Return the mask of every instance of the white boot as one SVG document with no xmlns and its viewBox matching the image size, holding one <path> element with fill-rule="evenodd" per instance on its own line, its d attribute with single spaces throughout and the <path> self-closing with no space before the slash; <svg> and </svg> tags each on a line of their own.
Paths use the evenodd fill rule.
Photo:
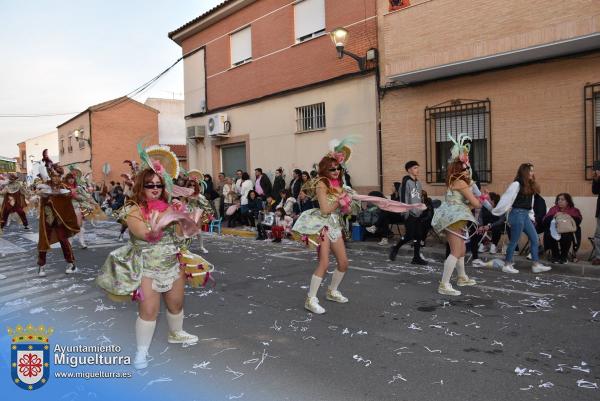
<svg viewBox="0 0 600 401">
<path fill-rule="evenodd" d="M 136 369 L 145 369 L 148 365 L 147 357 L 148 355 L 148 347 L 137 347 L 137 349 L 134 360 L 133 364 Z"/>
<path fill-rule="evenodd" d="M 192 334 L 188 333 L 182 329 L 183 323 L 184 314 L 182 309 L 179 314 L 171 314 L 167 309 L 166 316 L 169 329 L 168 342 L 170 343 L 193 344 L 198 343 L 198 337 Z"/>
<path fill-rule="evenodd" d="M 495 254 L 497 253 L 497 249 L 496 245 L 492 244 L 491 243 L 489 253 L 491 254 Z"/>
<path fill-rule="evenodd" d="M 134 367 L 137 369 L 143 369 L 147 367 L 148 363 L 147 359 L 149 347 L 151 343 L 156 324 L 156 321 L 147 321 L 138 317 L 135 326 L 137 349 L 134 361 Z"/>
<path fill-rule="evenodd" d="M 457 296 L 462 295 L 460 291 L 454 289 L 450 283 L 445 284 L 441 282 L 440 283 L 438 289 L 438 293 L 444 295 Z"/>
<path fill-rule="evenodd" d="M 38 276 L 41 277 L 45 277 L 46 275 L 45 269 L 45 265 L 41 266 L 38 266 Z"/>
<path fill-rule="evenodd" d="M 305 308 L 311 312 L 315 313 L 316 314 L 321 314 L 325 313 L 325 309 L 321 306 L 320 307 L 319 301 L 317 297 L 307 297 L 305 303 Z"/>
</svg>

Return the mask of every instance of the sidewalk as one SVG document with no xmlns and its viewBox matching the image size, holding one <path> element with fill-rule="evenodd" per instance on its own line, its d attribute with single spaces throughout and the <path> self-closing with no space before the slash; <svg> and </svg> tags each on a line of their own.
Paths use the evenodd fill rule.
<svg viewBox="0 0 600 401">
<path fill-rule="evenodd" d="M 585 252 L 581 252 L 579 256 L 582 258 L 577 263 L 569 262 L 565 264 L 552 264 L 548 260 L 542 259 L 542 263 L 549 265 L 553 268 L 550 273 L 573 275 L 588 277 L 600 277 L 600 266 L 595 266 L 586 260 Z M 445 243 L 436 242 L 429 240 L 426 247 L 422 248 L 422 252 L 425 257 L 433 259 L 442 263 L 445 258 Z M 359 249 L 380 252 L 386 256 L 393 242 L 392 240 L 388 246 L 379 246 L 376 241 L 371 241 L 348 241 L 346 246 L 350 249 Z M 241 227 L 229 228 L 222 228 L 222 235 L 229 235 L 247 238 L 256 238 L 256 232 Z M 517 268 L 524 271 L 530 267 L 532 262 L 524 257 L 520 256 L 515 253 L 514 260 Z M 504 259 L 504 254 L 491 254 L 487 253 L 480 253 L 480 258 L 484 261 L 495 259 Z M 400 254 L 412 255 L 412 250 L 409 244 L 400 249 Z M 466 266 L 470 266 L 470 262 Z"/>
<path fill-rule="evenodd" d="M 568 262 L 565 264 L 554 264 L 547 260 L 542 258 L 541 262 L 552 267 L 551 273 L 574 275 L 590 277 L 600 277 L 600 266 L 595 266 L 586 260 L 579 259 L 578 263 Z M 429 240 L 426 247 L 421 249 L 424 256 L 434 259 L 442 263 L 445 258 L 445 243 L 434 242 Z M 392 240 L 388 246 L 379 246 L 376 241 L 352 241 L 348 243 L 348 249 L 364 249 L 372 251 L 380 251 L 386 255 L 393 244 Z M 523 256 L 519 256 L 516 251 L 513 259 L 517 268 L 521 270 L 527 269 L 531 266 L 532 262 Z M 504 254 L 490 254 L 485 252 L 480 254 L 480 258 L 484 261 L 488 261 L 492 259 L 499 259 L 504 260 Z M 407 244 L 400 249 L 400 254 L 412 255 L 412 248 Z M 578 255 L 582 258 L 586 258 L 585 251 Z M 469 258 L 470 254 L 468 252 L 466 258 Z M 470 261 L 465 265 L 470 266 Z"/>
</svg>

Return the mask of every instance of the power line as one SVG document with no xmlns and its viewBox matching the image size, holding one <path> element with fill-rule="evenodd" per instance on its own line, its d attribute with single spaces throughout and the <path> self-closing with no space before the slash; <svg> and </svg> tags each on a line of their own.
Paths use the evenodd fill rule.
<svg viewBox="0 0 600 401">
<path fill-rule="evenodd" d="M 78 112 L 72 112 L 68 113 L 60 113 L 38 114 L 0 114 L 0 118 L 26 118 L 45 117 L 52 117 L 57 116 L 70 115 L 80 113 Z"/>
<path fill-rule="evenodd" d="M 128 93 L 109 102 L 93 111 L 104 111 L 117 106 L 122 103 L 132 98 L 140 95 L 151 87 L 161 78 L 179 63 L 183 58 L 183 56 L 176 60 L 176 61 L 163 71 L 145 83 Z M 22 113 L 24 114 L 14 113 L 0 114 L 0 118 L 27 118 L 50 117 L 78 114 L 80 111 L 76 112 L 62 113 Z"/>
<path fill-rule="evenodd" d="M 183 58 L 183 56 L 178 59 L 166 69 L 150 80 L 122 97 L 116 99 L 94 110 L 97 111 L 104 111 L 117 106 L 131 98 L 135 97 L 141 94 L 147 90 L 168 72 L 178 64 Z"/>
</svg>

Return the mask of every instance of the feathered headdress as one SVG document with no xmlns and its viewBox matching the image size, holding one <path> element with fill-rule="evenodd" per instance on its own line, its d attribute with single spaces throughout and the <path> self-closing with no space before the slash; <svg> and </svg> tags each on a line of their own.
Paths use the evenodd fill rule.
<svg viewBox="0 0 600 401">
<path fill-rule="evenodd" d="M 350 159 L 352 152 L 350 145 L 352 145 L 358 142 L 358 138 L 354 136 L 349 136 L 340 140 L 334 139 L 329 142 L 329 151 L 326 155 L 337 160 L 340 165 L 346 170 L 346 164 Z"/>
<path fill-rule="evenodd" d="M 141 167 L 144 168 L 149 167 L 158 175 L 162 177 L 165 184 L 165 189 L 167 192 L 170 200 L 173 189 L 173 179 L 177 177 L 179 173 L 179 162 L 175 154 L 171 152 L 169 146 L 159 145 L 154 145 L 144 149 L 142 145 L 142 140 L 137 145 L 137 149 L 141 162 Z"/>
<path fill-rule="evenodd" d="M 77 185 L 85 185 L 85 182 L 83 178 L 83 174 L 82 171 L 74 167 L 71 163 L 68 167 L 69 171 L 73 176 Z"/>
<path fill-rule="evenodd" d="M 450 135 L 448 135 L 450 139 L 453 143 L 451 150 L 451 156 L 450 161 L 459 160 L 463 163 L 465 167 L 470 167 L 469 155 L 470 149 L 471 138 L 465 133 L 461 133 L 456 136 L 456 139 Z"/>
</svg>

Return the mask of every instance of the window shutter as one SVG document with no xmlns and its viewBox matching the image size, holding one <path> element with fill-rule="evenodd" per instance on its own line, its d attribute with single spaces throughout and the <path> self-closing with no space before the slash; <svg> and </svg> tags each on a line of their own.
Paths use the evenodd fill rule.
<svg viewBox="0 0 600 401">
<path fill-rule="evenodd" d="M 436 142 L 445 142 L 450 141 L 449 135 L 455 137 L 460 133 L 467 133 L 473 140 L 482 139 L 486 139 L 486 126 L 485 114 L 483 111 L 479 112 L 476 111 L 472 114 L 450 115 L 446 114 L 435 118 Z"/>
<path fill-rule="evenodd" d="M 251 26 L 239 31 L 232 34 L 230 38 L 231 54 L 231 64 L 235 65 L 241 62 L 252 58 Z"/>
<path fill-rule="evenodd" d="M 296 39 L 306 36 L 325 29 L 325 7 L 324 0 L 305 0 L 296 4 L 294 8 L 295 24 L 295 31 Z"/>
</svg>

